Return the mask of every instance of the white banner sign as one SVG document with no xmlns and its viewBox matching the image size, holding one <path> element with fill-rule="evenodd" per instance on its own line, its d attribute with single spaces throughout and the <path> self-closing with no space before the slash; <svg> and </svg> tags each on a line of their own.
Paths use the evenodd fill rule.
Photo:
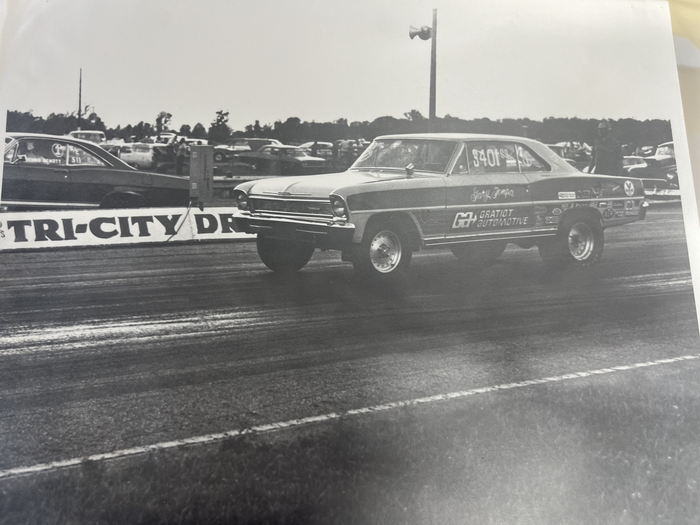
<svg viewBox="0 0 700 525">
<path fill-rule="evenodd" d="M 65 247 L 119 245 L 252 238 L 251 235 L 234 232 L 233 225 L 236 209 L 231 207 L 219 207 L 202 210 L 194 208 L 188 210 L 181 208 L 153 208 L 112 210 L 102 209 L 97 210 L 12 212 L 0 213 L 0 250 L 37 249 Z"/>
</svg>

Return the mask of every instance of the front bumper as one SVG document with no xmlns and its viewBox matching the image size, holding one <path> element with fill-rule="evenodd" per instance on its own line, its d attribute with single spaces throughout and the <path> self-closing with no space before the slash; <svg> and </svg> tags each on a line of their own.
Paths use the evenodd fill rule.
<svg viewBox="0 0 700 525">
<path fill-rule="evenodd" d="M 332 219 L 325 220 L 307 219 L 300 217 L 278 216 L 264 214 L 244 212 L 239 211 L 234 220 L 234 229 L 239 232 L 254 234 L 262 234 L 268 237 L 301 242 L 311 243 L 320 248 L 341 249 L 351 244 L 355 230 L 355 225 L 348 223 L 338 222 Z"/>
</svg>

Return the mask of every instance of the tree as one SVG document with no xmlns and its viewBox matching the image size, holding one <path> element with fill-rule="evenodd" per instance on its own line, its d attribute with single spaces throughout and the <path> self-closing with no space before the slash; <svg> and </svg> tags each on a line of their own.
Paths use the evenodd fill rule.
<svg viewBox="0 0 700 525">
<path fill-rule="evenodd" d="M 207 137 L 207 131 L 205 127 L 204 127 L 202 123 L 195 123 L 197 124 L 193 127 L 191 136 L 192 138 L 201 139 L 206 139 Z"/>
<path fill-rule="evenodd" d="M 156 133 L 159 138 L 160 134 L 168 129 L 168 125 L 172 117 L 172 114 L 164 111 L 160 111 L 156 118 Z"/>
<path fill-rule="evenodd" d="M 190 126 L 186 124 L 184 124 L 180 127 L 179 134 L 184 136 L 188 137 L 192 135 L 192 131 Z"/>
<path fill-rule="evenodd" d="M 410 111 L 404 113 L 404 117 L 408 120 L 412 122 L 417 122 L 426 120 L 425 119 L 425 118 L 421 113 L 421 112 L 415 109 L 411 109 Z"/>
<path fill-rule="evenodd" d="M 231 129 L 228 125 L 229 116 L 229 112 L 220 110 L 216 112 L 215 120 L 211 123 L 208 134 L 209 140 L 214 143 L 224 143 L 228 141 L 231 135 Z"/>
</svg>

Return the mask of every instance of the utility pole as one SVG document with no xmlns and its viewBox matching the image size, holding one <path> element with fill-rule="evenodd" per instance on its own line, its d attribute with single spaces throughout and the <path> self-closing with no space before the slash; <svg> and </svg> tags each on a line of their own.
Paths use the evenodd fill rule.
<svg viewBox="0 0 700 525">
<path fill-rule="evenodd" d="M 423 26 L 419 27 L 410 26 L 409 31 L 409 36 L 412 40 L 416 35 L 422 40 L 431 40 L 430 84 L 429 103 L 429 112 L 428 123 L 430 131 L 435 131 L 436 125 L 436 52 L 437 30 L 437 9 L 433 9 L 433 13 L 432 26 Z"/>
<path fill-rule="evenodd" d="M 433 9 L 432 33 L 431 44 L 431 54 L 430 77 L 430 87 L 429 110 L 429 117 L 431 125 L 431 129 L 435 127 L 436 109 L 436 52 L 437 30 L 437 9 Z"/>
<path fill-rule="evenodd" d="M 78 130 L 82 129 L 81 128 L 82 122 L 82 68 L 80 68 L 79 81 L 79 89 L 78 112 Z"/>
</svg>

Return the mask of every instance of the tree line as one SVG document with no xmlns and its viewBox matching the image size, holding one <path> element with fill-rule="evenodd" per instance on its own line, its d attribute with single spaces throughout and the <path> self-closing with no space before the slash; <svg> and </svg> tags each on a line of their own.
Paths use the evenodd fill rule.
<svg viewBox="0 0 700 525">
<path fill-rule="evenodd" d="M 257 120 L 240 130 L 233 130 L 229 125 L 229 112 L 219 110 L 207 127 L 199 121 L 193 125 L 185 124 L 178 129 L 170 129 L 172 114 L 165 111 L 158 112 L 153 122 L 144 121 L 124 126 L 108 127 L 96 113 L 92 112 L 81 119 L 81 129 L 104 131 L 108 139 L 139 140 L 168 130 L 193 138 L 206 139 L 215 144 L 225 143 L 235 138 L 246 137 L 259 137 L 274 138 L 289 144 L 318 140 L 331 142 L 342 139 L 372 139 L 380 135 L 399 133 L 419 133 L 431 130 L 438 132 L 483 133 L 525 136 L 549 143 L 572 141 L 592 143 L 600 120 L 594 119 L 548 117 L 541 120 L 533 120 L 525 118 L 499 119 L 480 118 L 467 120 L 447 115 L 436 119 L 433 124 L 418 111 L 414 109 L 397 118 L 392 116 L 382 116 L 370 121 L 349 121 L 343 117 L 331 122 L 302 121 L 299 117 L 292 117 L 269 124 L 262 124 Z M 607 121 L 612 124 L 614 135 L 623 143 L 637 146 L 654 145 L 672 140 L 670 121 L 657 119 L 640 121 L 635 119 L 627 118 Z M 36 116 L 30 111 L 7 111 L 7 131 L 44 133 L 63 135 L 78 128 L 78 116 L 74 113 L 52 113 L 46 117 Z"/>
</svg>

